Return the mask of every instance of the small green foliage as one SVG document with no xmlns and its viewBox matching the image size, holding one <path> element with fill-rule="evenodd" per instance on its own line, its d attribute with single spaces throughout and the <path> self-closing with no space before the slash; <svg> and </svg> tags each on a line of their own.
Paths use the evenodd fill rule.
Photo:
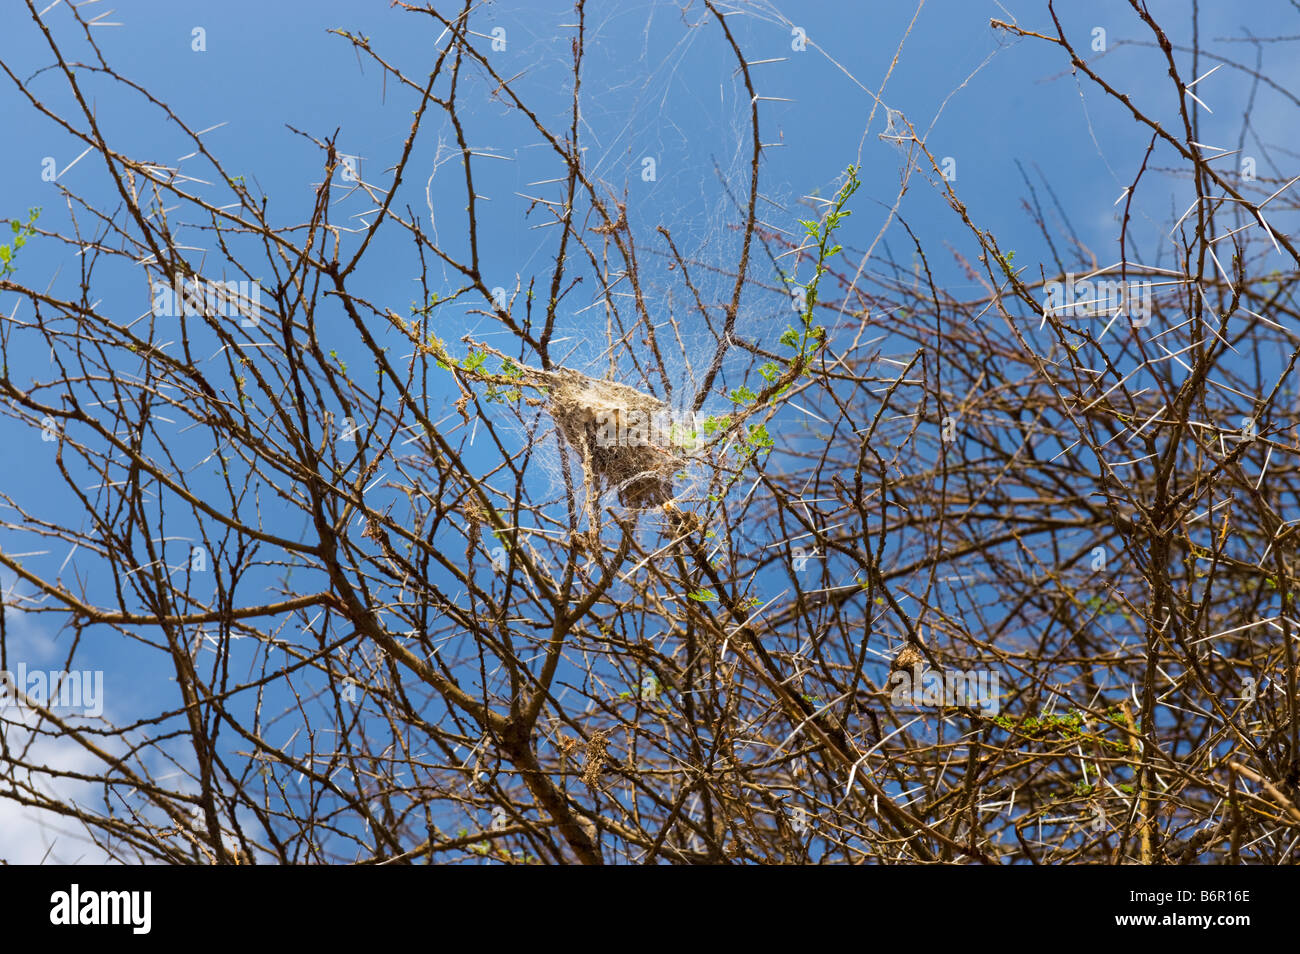
<svg viewBox="0 0 1300 954">
<path fill-rule="evenodd" d="M 713 602 L 717 601 L 717 596 L 712 590 L 706 589 L 702 589 L 686 594 L 689 599 L 699 602 Z"/>
<path fill-rule="evenodd" d="M 1096 610 L 1103 613 L 1113 613 L 1121 611 L 1122 607 L 1117 603 L 1110 601 L 1104 601 L 1101 596 L 1096 595 L 1081 604 L 1087 608 Z"/>
<path fill-rule="evenodd" d="M 779 343 L 795 352 L 791 362 L 795 374 L 812 375 L 812 356 L 825 345 L 827 333 L 824 327 L 813 324 L 821 278 L 829 270 L 827 262 L 842 251 L 842 245 L 832 242 L 832 237 L 851 212 L 844 206 L 861 185 L 858 166 L 849 165 L 843 181 L 822 220 L 807 219 L 799 221 L 817 251 L 813 275 L 805 284 L 790 276 L 783 278 L 794 289 L 800 312 L 800 327 L 788 326 L 779 336 Z M 753 425 L 746 437 L 749 459 L 755 457 L 758 451 L 771 449 L 775 444 L 764 425 Z M 782 368 L 776 361 L 768 361 L 759 367 L 759 373 L 770 389 L 782 379 Z M 746 384 L 730 392 L 729 399 L 735 404 L 743 406 L 753 405 L 760 397 Z M 774 391 L 776 396 L 786 394 L 792 383 L 788 381 Z M 706 434 L 712 433 L 706 424 Z"/>
<path fill-rule="evenodd" d="M 671 425 L 669 437 L 671 443 L 676 446 L 693 450 L 698 444 L 700 435 L 698 431 L 687 427 L 679 422 L 675 422 Z M 684 480 L 686 475 L 682 475 Z"/>
<path fill-rule="evenodd" d="M 428 333 L 424 351 L 433 355 L 439 368 L 449 370 L 453 367 L 458 367 L 460 362 L 450 355 L 443 340 L 431 332 Z"/>
<path fill-rule="evenodd" d="M 421 305 L 416 301 L 412 299 L 411 306 L 411 312 L 412 316 L 418 316 L 427 317 L 440 302 L 440 296 L 435 292 L 430 292 L 425 304 Z"/>
<path fill-rule="evenodd" d="M 800 327 L 788 326 L 779 336 L 779 343 L 795 352 L 786 371 L 778 361 L 768 360 L 757 369 L 765 384 L 765 402 L 788 391 L 799 374 L 811 375 L 812 356 L 826 345 L 827 329 L 813 324 L 820 280 L 829 269 L 827 262 L 842 251 L 842 245 L 832 242 L 832 237 L 851 213 L 846 207 L 848 201 L 861 185 L 858 166 L 849 165 L 843 181 L 822 220 L 807 219 L 800 222 L 817 251 L 813 275 L 805 285 L 791 276 L 783 276 L 785 282 L 792 287 L 792 293 L 800 311 Z M 748 446 L 742 453 L 746 459 L 753 459 L 759 451 L 770 451 L 775 443 L 764 424 L 751 425 L 744 439 Z M 755 408 L 761 395 L 746 383 L 730 391 L 727 398 L 738 407 Z M 729 416 L 711 416 L 703 425 L 704 437 L 712 437 L 733 424 Z M 783 376 L 791 379 L 781 383 Z"/>
<path fill-rule="evenodd" d="M 763 423 L 749 425 L 749 433 L 747 437 L 747 441 L 754 450 L 769 450 L 774 446 L 774 442 Z"/>
<path fill-rule="evenodd" d="M 505 403 L 519 400 L 522 396 L 522 389 L 517 387 L 502 389 L 490 383 L 487 388 L 486 398 L 489 403 L 494 402 Z M 523 372 L 511 359 L 504 358 L 499 375 L 513 381 L 522 378 Z M 468 357 L 464 365 L 466 370 L 477 371 L 482 364 L 481 354 L 478 360 L 471 368 Z"/>
<path fill-rule="evenodd" d="M 0 245 L 0 278 L 8 278 L 15 270 L 13 260 L 18 250 L 26 244 L 28 238 L 35 234 L 34 224 L 39 217 L 41 209 L 37 207 L 29 210 L 26 225 L 18 220 L 11 220 L 10 224 L 13 235 L 12 244 Z"/>
<path fill-rule="evenodd" d="M 1073 596 L 1075 602 L 1099 614 L 1121 614 L 1128 622 L 1133 622 L 1132 614 L 1124 610 L 1122 605 L 1112 601 L 1103 600 L 1101 596 L 1095 595 L 1084 602 Z"/>
<path fill-rule="evenodd" d="M 842 250 L 842 245 L 832 243 L 832 237 L 843 221 L 853 213 L 844 206 L 861 185 L 858 167 L 851 164 L 846 170 L 845 181 L 837 192 L 825 217 L 821 222 L 806 220 L 801 222 L 809 236 L 817 245 L 817 259 L 812 278 L 805 286 L 804 309 L 802 316 L 803 334 L 799 344 L 800 357 L 804 356 L 808 334 L 813 329 L 812 320 L 818 297 L 818 292 L 821 279 L 828 269 L 826 262 Z"/>
<path fill-rule="evenodd" d="M 703 429 L 706 436 L 713 436 L 718 430 L 724 430 L 730 426 L 731 420 L 729 416 L 711 416 L 703 422 Z"/>
<path fill-rule="evenodd" d="M 1008 278 L 1015 278 L 1015 273 L 1013 263 L 1015 257 L 1015 253 L 1012 249 L 1006 252 L 997 254 L 996 260 Z"/>
<path fill-rule="evenodd" d="M 1059 737 L 1069 740 L 1087 741 L 1109 748 L 1118 753 L 1129 752 L 1129 745 L 1108 739 L 1101 734 L 1107 727 L 1103 724 L 1095 731 L 1087 731 L 1085 714 L 1079 710 L 1072 710 L 1064 715 L 1046 715 L 1041 717 L 1029 717 L 1022 720 L 1013 715 L 997 715 L 992 721 L 1001 728 L 1018 733 L 1027 738 L 1037 740 Z M 1107 719 L 1118 721 L 1124 718 L 1120 707 L 1111 707 L 1105 714 Z"/>
</svg>

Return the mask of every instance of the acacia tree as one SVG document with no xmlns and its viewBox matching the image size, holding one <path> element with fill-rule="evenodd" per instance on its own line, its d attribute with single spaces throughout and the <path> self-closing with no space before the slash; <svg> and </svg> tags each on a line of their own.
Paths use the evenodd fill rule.
<svg viewBox="0 0 1300 954">
<path fill-rule="evenodd" d="M 61 115 L 0 61 L 18 95 L 88 147 L 112 185 L 112 208 L 62 188 L 67 225 L 46 210 L 15 222 L 0 293 L 6 301 L 0 408 L 49 449 L 62 486 L 35 500 L 5 495 L 0 670 L 15 670 L 14 621 L 54 632 L 64 671 L 115 661 L 107 676 L 136 672 L 142 699 L 89 718 L 10 682 L 25 704 L 0 709 L 0 798 L 75 824 L 111 858 L 184 862 L 1114 862 L 1292 861 L 1300 823 L 1294 602 L 1295 404 L 1295 247 L 1274 222 L 1292 203 L 1289 177 L 1244 179 L 1198 139 L 1192 83 L 1201 52 L 1183 50 L 1134 2 L 1180 103 L 1181 128 L 1160 123 L 1070 40 L 1049 5 L 1041 32 L 994 20 L 999 35 L 1049 45 L 1096 95 L 1117 99 L 1151 138 L 1145 155 L 1133 157 L 1115 265 L 1101 266 L 1075 234 L 1025 202 L 1054 260 L 1028 269 L 974 218 L 915 127 L 880 102 L 867 123 L 902 156 L 900 191 L 866 247 L 840 247 L 861 179 L 850 165 L 830 196 L 762 216 L 762 90 L 728 9 L 707 1 L 680 30 L 708 31 L 732 56 L 745 113 L 743 177 L 716 184 L 733 208 L 728 241 L 691 249 L 591 170 L 580 135 L 588 5 L 574 6 L 570 117 L 560 124 L 529 106 L 527 81 L 498 72 L 473 6 L 397 4 L 442 39 L 418 71 L 391 61 L 364 36 L 337 31 L 413 110 L 397 159 L 369 182 L 328 137 L 312 137 L 323 170 L 304 220 L 286 222 L 244 176 L 232 176 L 186 119 L 108 64 L 77 7 L 68 11 L 98 62 L 78 64 L 28 3 L 77 111 Z M 549 189 L 526 212 L 549 229 L 547 264 L 503 287 L 488 277 L 475 131 L 483 87 L 546 147 Z M 124 154 L 103 132 L 85 85 L 89 76 L 129 89 L 190 142 L 205 179 Z M 908 187 L 927 183 L 945 197 L 973 252 L 957 254 L 979 294 L 962 298 L 943 287 L 902 212 Z M 1177 261 L 1148 267 L 1129 236 L 1131 203 L 1161 176 L 1186 179 L 1196 199 L 1174 226 Z M 451 129 L 466 213 L 454 237 L 423 213 L 419 142 L 436 123 Z M 367 264 L 402 247 L 419 275 L 420 298 L 400 314 L 368 278 Z M 22 284 L 16 272 L 30 243 L 78 251 L 75 282 Z M 563 332 L 572 303 L 601 316 L 599 366 L 571 367 Z M 365 194 L 374 208 L 360 226 L 333 221 L 340 188 Z M 775 335 L 753 334 L 755 313 L 791 315 Z M 668 281 L 676 307 L 665 317 L 649 301 Z M 111 282 L 130 282 L 136 298 L 105 297 Z"/>
</svg>

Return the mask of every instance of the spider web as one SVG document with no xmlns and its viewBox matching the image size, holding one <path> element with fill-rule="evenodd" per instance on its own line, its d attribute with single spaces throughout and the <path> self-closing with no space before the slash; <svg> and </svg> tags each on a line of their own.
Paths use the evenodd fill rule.
<svg viewBox="0 0 1300 954">
<path fill-rule="evenodd" d="M 613 236 L 581 189 L 570 221 L 596 258 L 570 240 L 550 347 L 552 362 L 595 378 L 626 383 L 668 404 L 673 421 L 688 431 L 710 414 L 726 415 L 735 408 L 717 393 L 751 358 L 732 346 L 698 416 L 692 410 L 711 367 L 735 288 L 749 201 L 752 156 L 751 99 L 732 51 L 715 18 L 701 7 L 685 11 L 625 7 L 588 10 L 577 135 L 584 169 L 613 221 L 624 204 L 627 228 Z M 562 244 L 561 212 L 568 187 L 562 160 L 552 152 L 545 160 L 519 162 L 512 196 L 501 197 L 515 213 L 507 262 L 511 291 L 536 282 L 533 329 Z M 736 338 L 774 340 L 790 314 L 788 296 L 755 239 L 734 330 Z M 552 128 L 568 130 L 572 120 L 572 54 L 539 29 L 528 54 L 537 80 L 516 86 L 522 100 L 541 95 L 549 110 L 538 110 Z M 572 452 L 549 418 L 521 407 L 522 415 L 499 413 L 494 422 L 531 446 L 531 466 L 547 479 L 546 496 L 557 494 L 564 483 L 561 454 Z M 763 181 L 758 218 L 769 214 L 782 228 L 793 221 L 791 196 L 771 193 Z M 507 336 L 483 321 L 470 330 L 504 351 Z M 767 4 L 746 4 L 729 9 L 771 18 Z M 699 486 L 690 478 L 677 492 L 688 496 Z M 616 240 L 633 250 L 630 269 Z M 539 155 L 522 142 L 517 155 Z M 515 314 L 522 310 L 523 292 L 515 297 Z M 536 364 L 536 356 L 523 352 L 520 359 Z"/>
</svg>

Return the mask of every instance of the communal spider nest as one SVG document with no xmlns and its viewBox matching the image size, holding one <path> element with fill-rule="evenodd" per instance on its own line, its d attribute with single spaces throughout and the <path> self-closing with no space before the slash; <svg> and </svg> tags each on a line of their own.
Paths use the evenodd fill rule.
<svg viewBox="0 0 1300 954">
<path fill-rule="evenodd" d="M 673 511 L 673 476 L 684 468 L 686 462 L 668 435 L 646 423 L 665 419 L 669 409 L 664 402 L 629 385 L 595 378 L 563 366 L 550 371 L 521 364 L 489 346 L 466 338 L 472 353 L 493 355 L 503 360 L 502 373 L 490 373 L 480 368 L 481 362 L 462 361 L 455 376 L 463 394 L 457 405 L 463 416 L 470 396 L 460 381 L 461 375 L 472 380 L 513 389 L 531 388 L 545 395 L 539 398 L 523 397 L 530 406 L 544 406 L 562 435 L 581 459 L 590 529 L 597 528 L 595 501 L 609 489 L 615 489 L 621 504 L 630 509 L 661 507 Z"/>
</svg>

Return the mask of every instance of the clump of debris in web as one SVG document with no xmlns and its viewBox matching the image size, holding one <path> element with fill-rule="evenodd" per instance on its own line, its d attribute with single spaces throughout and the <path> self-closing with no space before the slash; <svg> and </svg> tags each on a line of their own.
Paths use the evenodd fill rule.
<svg viewBox="0 0 1300 954">
<path fill-rule="evenodd" d="M 673 497 L 673 476 L 684 464 L 665 432 L 646 423 L 666 420 L 668 406 L 652 396 L 625 384 L 592 378 L 571 369 L 560 368 L 552 372 L 541 372 L 549 379 L 547 409 L 568 443 L 582 456 L 593 478 L 617 489 L 620 502 L 628 508 L 647 508 L 664 504 Z"/>
<path fill-rule="evenodd" d="M 544 405 L 566 442 L 580 456 L 588 492 L 599 495 L 612 486 L 624 508 L 645 509 L 660 506 L 673 500 L 673 476 L 686 468 L 681 448 L 667 423 L 670 419 L 668 405 L 653 396 L 619 382 L 595 378 L 566 367 L 546 370 L 525 365 L 484 343 L 462 338 L 472 348 L 502 358 L 503 366 L 501 373 L 489 373 L 476 369 L 464 377 L 498 386 L 525 387 L 544 392 L 545 397 L 524 399 L 533 406 Z M 463 394 L 457 405 L 464 415 L 469 395 L 459 374 L 456 381 Z"/>
</svg>

